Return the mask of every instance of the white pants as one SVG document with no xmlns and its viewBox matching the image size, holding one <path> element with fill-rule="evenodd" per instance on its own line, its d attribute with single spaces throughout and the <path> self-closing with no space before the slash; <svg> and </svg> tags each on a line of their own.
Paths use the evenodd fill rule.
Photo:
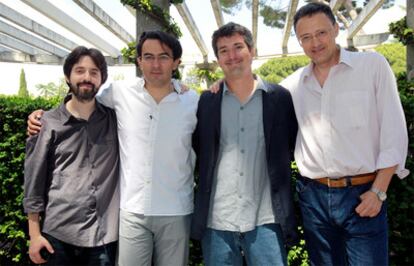
<svg viewBox="0 0 414 266">
<path fill-rule="evenodd" d="M 119 266 L 151 266 L 153 261 L 153 265 L 158 266 L 183 266 L 188 264 L 189 248 L 189 242 L 191 215 L 179 216 L 146 216 L 121 210 L 120 215 L 118 262 Z"/>
</svg>

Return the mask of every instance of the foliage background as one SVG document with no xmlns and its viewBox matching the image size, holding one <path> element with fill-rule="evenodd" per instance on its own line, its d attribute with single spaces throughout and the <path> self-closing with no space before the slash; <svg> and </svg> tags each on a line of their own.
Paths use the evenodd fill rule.
<svg viewBox="0 0 414 266">
<path fill-rule="evenodd" d="M 0 96 L 0 203 L 0 265 L 30 265 L 27 254 L 28 241 L 26 219 L 22 207 L 23 168 L 25 145 L 26 118 L 31 111 L 40 108 L 49 109 L 58 104 L 60 100 L 59 96 L 52 98 L 29 98 Z M 378 46 L 377 50 L 385 56 L 390 63 L 394 72 L 398 77 L 398 85 L 407 121 L 408 132 L 410 140 L 409 153 L 406 165 L 411 172 L 410 176 L 402 180 L 394 177 L 388 193 L 389 239 L 390 261 L 391 265 L 414 265 L 414 204 L 413 200 L 414 190 L 414 183 L 413 179 L 414 165 L 413 155 L 414 149 L 414 82 L 407 82 L 404 72 L 405 68 L 405 47 L 400 44 L 389 44 Z M 278 82 L 298 68 L 309 62 L 304 56 L 274 59 L 270 60 L 255 71 L 259 75 L 266 80 L 273 82 Z M 288 257 L 290 265 L 307 265 L 307 255 L 304 248 L 304 241 L 299 245 L 290 250 Z M 198 243 L 191 243 L 190 265 L 202 265 L 201 250 Z M 210 77 L 216 78 L 222 76 L 219 69 Z M 196 78 L 194 82 L 198 83 L 197 78 L 206 74 L 195 71 Z M 295 164 L 293 163 L 292 168 L 296 174 Z"/>
<path fill-rule="evenodd" d="M 35 99 L 20 97 L 8 97 L 0 96 L 0 134 L 1 138 L 0 143 L 0 240 L 0 265 L 30 265 L 27 254 L 27 233 L 26 218 L 23 212 L 22 202 L 23 196 L 22 192 L 23 178 L 23 167 L 25 150 L 26 128 L 26 119 L 28 115 L 32 111 L 40 108 L 49 109 L 55 105 L 60 100 L 54 99 L 48 100 L 40 98 Z"/>
</svg>

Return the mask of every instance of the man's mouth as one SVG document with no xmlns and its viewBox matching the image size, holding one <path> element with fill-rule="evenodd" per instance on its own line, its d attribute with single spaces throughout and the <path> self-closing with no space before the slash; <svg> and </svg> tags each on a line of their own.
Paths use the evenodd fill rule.
<svg viewBox="0 0 414 266">
<path fill-rule="evenodd" d="M 78 83 L 78 87 L 81 88 L 87 88 L 94 89 L 95 87 L 93 83 L 85 82 L 83 83 Z"/>
</svg>

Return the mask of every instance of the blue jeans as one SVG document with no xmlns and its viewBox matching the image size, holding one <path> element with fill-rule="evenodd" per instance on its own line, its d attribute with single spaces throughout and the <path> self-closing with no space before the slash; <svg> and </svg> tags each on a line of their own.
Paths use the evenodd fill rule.
<svg viewBox="0 0 414 266">
<path fill-rule="evenodd" d="M 115 265 L 115 261 L 117 246 L 117 242 L 113 242 L 102 246 L 94 247 L 80 247 L 68 244 L 44 233 L 44 236 L 49 242 L 52 246 L 54 250 L 54 254 L 50 254 L 45 265 L 50 265 L 69 266 L 78 265 L 101 266 L 110 266 Z"/>
<path fill-rule="evenodd" d="M 243 265 L 243 255 L 248 265 L 287 265 L 286 254 L 283 242 L 282 232 L 279 224 L 265 224 L 267 225 L 257 226 L 254 230 L 244 233 L 216 230 L 207 228 L 202 239 L 202 249 L 204 261 L 207 266 L 218 265 Z"/>
<path fill-rule="evenodd" d="M 387 208 L 385 202 L 380 212 L 377 216 L 372 218 L 365 217 L 361 217 L 354 211 L 360 202 L 359 196 L 371 188 L 372 183 L 361 185 L 342 188 L 330 188 L 324 185 L 306 178 L 298 178 L 296 186 L 303 220 L 305 239 L 311 265 L 373 265 L 377 266 L 384 265 L 388 265 Z"/>
</svg>

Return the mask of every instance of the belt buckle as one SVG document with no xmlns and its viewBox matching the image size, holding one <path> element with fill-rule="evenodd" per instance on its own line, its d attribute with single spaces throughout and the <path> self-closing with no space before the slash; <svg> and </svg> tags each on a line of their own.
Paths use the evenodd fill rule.
<svg viewBox="0 0 414 266">
<path fill-rule="evenodd" d="M 328 187 L 343 187 L 352 186 L 352 182 L 350 177 L 349 176 L 345 176 L 347 177 L 344 177 L 336 179 L 327 178 L 327 183 Z"/>
<path fill-rule="evenodd" d="M 331 187 L 331 183 L 330 182 L 331 180 L 328 176 L 327 178 L 327 183 L 328 187 Z"/>
</svg>

